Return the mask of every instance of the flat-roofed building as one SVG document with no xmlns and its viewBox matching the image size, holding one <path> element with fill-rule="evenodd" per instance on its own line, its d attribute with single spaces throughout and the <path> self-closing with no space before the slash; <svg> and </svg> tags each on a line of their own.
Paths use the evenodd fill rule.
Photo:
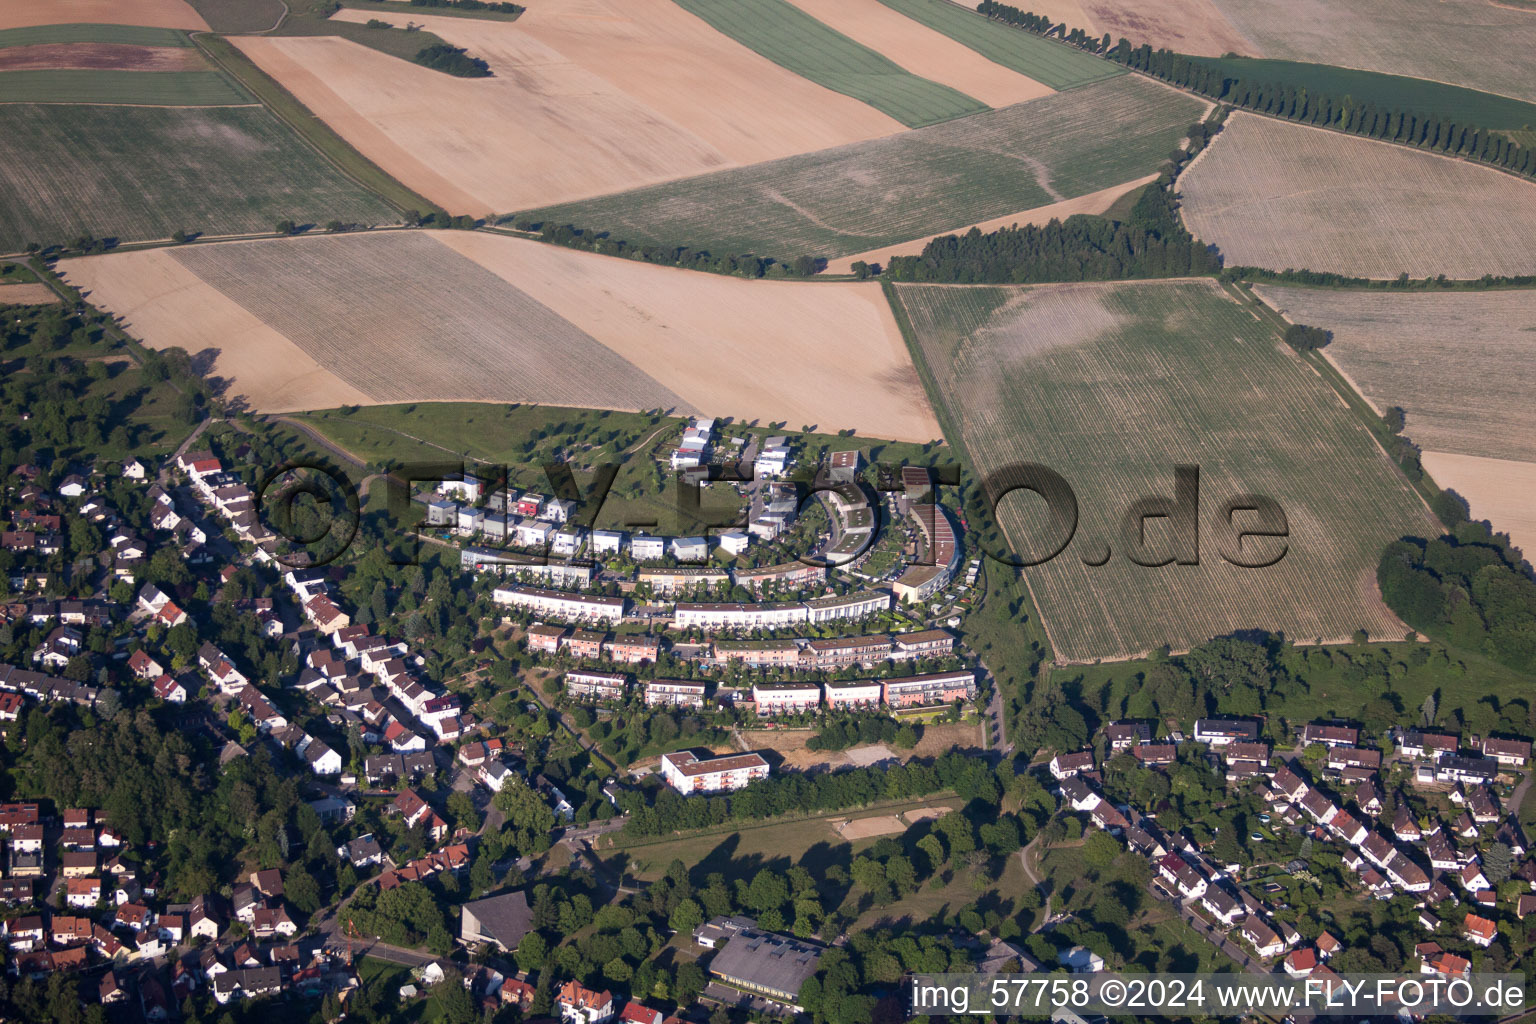
<svg viewBox="0 0 1536 1024">
<path fill-rule="evenodd" d="M 623 618 L 626 603 L 623 597 L 590 596 L 573 592 L 519 586 L 497 587 L 493 592 L 493 599 L 498 603 L 522 609 L 534 613 L 572 621 L 603 621 L 616 622 Z"/>
<path fill-rule="evenodd" d="M 675 605 L 674 622 L 677 628 L 728 629 L 780 628 L 810 621 L 806 604 L 795 602 L 718 603 L 679 602 Z"/>
<path fill-rule="evenodd" d="M 684 794 L 729 792 L 743 788 L 755 780 L 769 777 L 770 768 L 766 760 L 756 753 L 739 754 L 701 758 L 690 750 L 664 754 L 661 763 L 663 779 L 678 792 Z"/>
<path fill-rule="evenodd" d="M 759 716 L 785 715 L 814 711 L 820 706 L 822 698 L 822 687 L 815 683 L 796 683 L 777 682 L 753 685 L 752 692 Z"/>
<path fill-rule="evenodd" d="M 891 658 L 898 661 L 934 657 L 944 657 L 954 653 L 955 637 L 944 629 L 930 629 L 921 631 L 894 634 L 891 638 L 892 646 Z"/>
<path fill-rule="evenodd" d="M 891 638 L 884 634 L 811 640 L 804 643 L 809 664 L 805 667 L 820 669 L 838 669 L 856 665 L 871 667 L 890 658 L 892 654 Z"/>
<path fill-rule="evenodd" d="M 939 705 L 968 700 L 974 697 L 976 692 L 975 674 L 969 671 L 957 671 L 887 679 L 884 683 L 884 704 L 894 708 Z"/>
<path fill-rule="evenodd" d="M 824 685 L 824 695 L 827 705 L 834 709 L 845 710 L 871 709 L 880 707 L 883 697 L 883 684 L 876 680 L 834 683 L 830 682 Z"/>
<path fill-rule="evenodd" d="M 838 595 L 812 599 L 803 603 L 807 613 L 807 621 L 815 623 L 844 620 L 855 620 L 869 617 L 889 610 L 891 603 L 891 594 L 883 590 L 869 590 L 846 595 Z"/>
<path fill-rule="evenodd" d="M 566 693 L 573 697 L 597 701 L 622 701 L 627 691 L 629 680 L 627 674 L 579 670 L 567 672 L 564 678 Z"/>
<path fill-rule="evenodd" d="M 656 679 L 644 683 L 644 701 L 649 706 L 678 706 L 700 708 L 705 704 L 706 684 L 677 679 Z"/>
<path fill-rule="evenodd" d="M 715 641 L 713 647 L 715 659 L 723 663 L 739 663 L 748 667 L 780 667 L 799 668 L 802 658 L 800 642 L 792 639 Z"/>
</svg>

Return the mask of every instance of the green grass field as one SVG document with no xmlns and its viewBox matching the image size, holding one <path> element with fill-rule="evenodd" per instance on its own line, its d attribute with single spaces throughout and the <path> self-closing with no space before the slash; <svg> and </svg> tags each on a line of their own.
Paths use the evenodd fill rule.
<svg viewBox="0 0 1536 1024">
<path fill-rule="evenodd" d="M 973 11 L 964 9 L 946 0 L 881 0 L 885 5 L 914 20 L 957 41 L 990 60 L 1034 79 L 1056 90 L 1069 89 L 1126 73 L 1124 68 L 1069 46 L 994 22 Z"/>
<path fill-rule="evenodd" d="M 782 258 L 805 254 L 828 258 L 854 254 L 1094 192 L 1156 171 L 1204 109 L 1204 103 L 1129 74 L 1040 99 L 911 132 L 535 211 L 533 219 L 571 224 L 637 243 L 692 246 L 718 253 L 751 253 Z"/>
<path fill-rule="evenodd" d="M 281 0 L 187 0 L 215 33 L 232 33 L 263 32 L 271 29 L 289 10 Z"/>
<path fill-rule="evenodd" d="M 187 47 L 190 43 L 186 33 L 176 29 L 88 23 L 33 26 L 0 30 L 0 48 L 29 45 L 84 42 L 124 44 L 157 47 Z"/>
<path fill-rule="evenodd" d="M 210 234 L 269 231 L 278 219 L 323 223 L 333 218 L 362 223 L 392 222 L 398 217 L 383 201 L 350 181 L 303 144 L 265 110 L 256 107 L 179 109 L 64 105 L 0 104 L 0 165 L 8 169 L 0 181 L 0 252 L 15 252 L 32 241 L 43 245 L 65 242 L 83 233 L 122 241 L 165 238 L 180 229 Z"/>
<path fill-rule="evenodd" d="M 1431 529 L 1428 512 L 1358 419 L 1280 339 L 1274 328 L 1208 280 L 1106 285 L 1008 287 L 898 286 L 896 293 L 920 368 L 952 443 L 958 441 L 976 473 L 987 475 L 1021 462 L 1043 463 L 1065 477 L 1077 497 L 1076 536 L 1057 558 L 1024 570 L 1058 663 L 1133 657 L 1168 643 L 1176 650 L 1240 629 L 1279 631 L 1299 640 L 1346 638 L 1361 627 L 1375 637 L 1401 637 L 1406 630 L 1375 595 L 1374 572 L 1381 550 L 1390 539 Z M 1132 501 L 1174 494 L 1174 466 L 1200 467 L 1199 564 L 1144 567 L 1129 558 L 1121 525 Z M 1234 496 L 1257 493 L 1273 499 L 1285 514 L 1288 532 L 1284 557 L 1264 568 L 1242 568 L 1222 557 L 1233 545 L 1222 508 Z M 998 517 L 1014 551 L 1046 555 L 1043 501 L 1022 491 L 1002 501 Z M 1171 549 L 1166 520 L 1144 525 L 1152 561 Z M 1263 541 L 1250 541 L 1241 549 L 1251 557 Z"/>
<path fill-rule="evenodd" d="M 882 55 L 850 39 L 783 0 L 752 0 L 751 4 L 732 0 L 675 0 L 681 7 L 708 22 L 711 26 L 800 76 L 866 103 L 912 128 L 929 125 L 989 109 L 985 104 L 951 88 L 910 73 Z"/>
<path fill-rule="evenodd" d="M 1340 96 L 1347 95 L 1362 103 L 1373 103 L 1383 109 L 1418 114 L 1436 113 L 1460 124 L 1502 129 L 1536 128 L 1536 103 L 1430 80 L 1327 65 L 1284 60 L 1236 57 L 1200 59 L 1199 63 L 1217 67 L 1223 75 L 1257 82 L 1299 87 Z M 890 3 L 914 0 L 883 0 Z"/>
<path fill-rule="evenodd" d="M 265 105 L 269 112 L 321 154 L 345 176 L 378 196 L 401 212 L 412 209 L 422 212 L 434 210 L 434 204 L 399 183 L 361 154 L 271 77 L 263 72 L 228 40 L 217 36 L 201 36 L 198 41 L 202 49 L 215 63 L 233 76 Z"/>
<path fill-rule="evenodd" d="M 145 106 L 226 106 L 251 104 L 255 99 L 233 79 L 219 71 L 152 71 L 59 69 L 0 71 L 0 95 L 6 103 L 79 103 Z"/>
</svg>

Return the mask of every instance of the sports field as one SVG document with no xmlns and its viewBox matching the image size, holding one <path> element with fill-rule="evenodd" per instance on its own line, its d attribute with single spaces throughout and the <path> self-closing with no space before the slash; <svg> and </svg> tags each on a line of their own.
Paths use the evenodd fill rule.
<svg viewBox="0 0 1536 1024">
<path fill-rule="evenodd" d="M 533 219 L 603 231 L 630 242 L 691 246 L 719 253 L 751 253 L 782 258 L 805 254 L 832 259 L 943 232 L 1094 192 L 1155 172 L 1207 105 L 1140 77 L 1127 75 L 1014 106 L 894 136 L 532 212 Z"/>
<path fill-rule="evenodd" d="M 1345 5 L 1324 0 L 1294 0 L 1281 4 L 1266 0 L 1213 0 L 1216 7 L 1252 46 L 1237 52 L 1252 56 L 1323 63 L 1445 82 L 1527 100 L 1536 100 L 1536 76 L 1531 73 L 1530 53 L 1536 52 L 1536 13 L 1516 0 L 1506 3 L 1483 0 L 1353 0 Z"/>
<path fill-rule="evenodd" d="M 1487 167 L 1387 143 L 1239 112 L 1233 114 L 1216 140 L 1193 160 L 1178 182 L 1186 224 L 1197 237 L 1220 248 L 1228 265 L 1305 269 L 1378 279 L 1443 275 L 1459 279 L 1531 273 L 1536 233 L 1536 184 Z"/>
<path fill-rule="evenodd" d="M 1404 628 L 1376 596 L 1374 573 L 1381 548 L 1392 539 L 1431 528 L 1427 511 L 1363 425 L 1265 322 L 1209 280 L 1005 287 L 896 286 L 950 441 L 959 441 L 976 471 L 985 475 L 1022 462 L 1042 463 L 1063 475 L 1076 494 L 1079 520 L 1074 540 L 1057 558 L 1024 571 L 1058 661 L 1128 658 L 1167 643 L 1178 649 L 1242 628 L 1281 631 L 1298 641 L 1339 640 L 1364 627 L 1374 637 L 1402 637 Z M 1121 524 L 1133 501 L 1174 494 L 1174 466 L 1199 466 L 1199 563 L 1148 567 L 1132 562 Z M 1284 511 L 1289 534 L 1283 558 L 1264 568 L 1240 568 L 1221 556 L 1233 547 L 1222 512 L 1227 500 L 1247 493 L 1268 496 Z M 1043 503 L 1022 492 L 1002 501 L 999 519 L 1014 550 L 1044 555 Z M 1167 520 L 1146 520 L 1147 562 L 1173 550 Z M 1252 539 L 1235 556 L 1251 562 L 1274 557 L 1273 539 Z M 1251 513 L 1238 512 L 1237 526 L 1251 524 Z"/>
<path fill-rule="evenodd" d="M 944 0 L 877 0 L 887 7 L 954 40 L 988 60 L 1035 79 L 1056 90 L 1063 90 L 1123 74 L 1123 68 L 1064 44 L 1046 40 L 1034 34 L 996 23 Z"/>
<path fill-rule="evenodd" d="M 384 203 L 341 176 L 262 108 L 252 107 L 170 108 L 0 104 L 0 165 L 8 170 L 0 180 L 0 252 L 15 252 L 32 241 L 44 245 L 68 241 L 84 233 L 127 240 L 166 238 L 178 230 L 218 233 L 270 231 L 277 220 L 391 222 L 398 216 Z"/>
<path fill-rule="evenodd" d="M 795 73 L 832 90 L 859 99 L 910 127 L 929 125 L 986 109 L 986 104 L 955 89 L 911 73 L 887 57 L 851 39 L 784 0 L 752 0 L 751 4 L 732 0 L 675 0 L 679 5 L 724 34 Z"/>
<path fill-rule="evenodd" d="M 62 267 L 72 283 L 92 289 L 92 301 L 127 318 L 128 330 L 157 348 L 175 345 L 218 349 L 213 374 L 232 381 L 230 392 L 263 411 L 422 401 L 524 402 L 595 408 L 695 411 L 894 439 L 927 442 L 940 434 L 899 331 L 878 285 L 752 281 L 640 264 L 483 232 L 396 231 L 184 247 L 66 261 Z M 212 318 L 228 326 L 204 335 L 186 327 Z"/>
</svg>

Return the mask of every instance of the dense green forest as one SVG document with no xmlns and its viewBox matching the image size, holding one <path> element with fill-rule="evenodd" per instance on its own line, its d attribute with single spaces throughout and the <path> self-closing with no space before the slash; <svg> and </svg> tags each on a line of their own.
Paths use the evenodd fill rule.
<svg viewBox="0 0 1536 1024">
<path fill-rule="evenodd" d="M 985 233 L 974 227 L 964 235 L 948 235 L 930 241 L 919 256 L 894 256 L 885 272 L 892 280 L 949 283 L 1026 283 L 1128 279 L 1212 274 L 1220 270 L 1220 259 L 1213 249 L 1195 240 L 1180 221 L 1165 179 L 1143 191 L 1126 221 L 1116 222 L 1100 216 L 1074 215 L 1063 221 L 1053 219 L 1045 225 L 1014 226 Z"/>
<path fill-rule="evenodd" d="M 492 73 L 487 62 L 483 59 L 469 56 L 465 49 L 444 44 L 423 47 L 414 58 L 415 62 L 429 68 L 459 77 L 489 77 Z"/>
<path fill-rule="evenodd" d="M 1452 524 L 1448 534 L 1432 540 L 1405 537 L 1385 550 L 1377 571 L 1383 599 L 1409 625 L 1426 634 L 1456 646 L 1486 654 L 1495 661 L 1522 672 L 1536 672 L 1536 584 L 1519 554 L 1484 523 L 1462 519 Z"/>
</svg>

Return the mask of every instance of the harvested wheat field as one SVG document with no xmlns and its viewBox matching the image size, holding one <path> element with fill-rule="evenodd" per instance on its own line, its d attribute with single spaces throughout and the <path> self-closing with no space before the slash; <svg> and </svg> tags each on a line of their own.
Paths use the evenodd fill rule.
<svg viewBox="0 0 1536 1024">
<path fill-rule="evenodd" d="M 1151 175 L 1082 196 L 977 223 L 974 227 L 985 233 L 1008 227 L 1026 225 L 1044 225 L 1053 219 L 1063 220 L 1077 214 L 1101 215 L 1127 192 L 1156 180 L 1158 174 Z M 828 261 L 824 271 L 831 273 L 850 273 L 854 262 L 886 265 L 891 257 L 902 255 L 920 255 L 926 244 L 937 238 L 953 234 L 965 234 L 972 226 L 929 235 L 915 240 Z"/>
<path fill-rule="evenodd" d="M 1329 64 L 1440 81 L 1536 101 L 1536 75 L 1532 75 L 1531 54 L 1536 51 L 1536 10 L 1525 0 L 1356 0 L 1343 4 L 1329 0 L 1213 0 L 1216 7 L 1241 36 L 1251 41 L 1249 55 Z"/>
<path fill-rule="evenodd" d="M 1496 459 L 1536 462 L 1536 313 L 1536 292 L 1521 290 L 1441 293 L 1410 293 L 1262 286 L 1254 289 L 1263 300 L 1292 321 L 1329 329 L 1335 337 L 1322 352 L 1380 412 L 1397 405 L 1406 412 L 1404 433 L 1426 450 Z"/>
<path fill-rule="evenodd" d="M 36 282 L 17 284 L 0 284 L 0 305 L 11 304 L 51 304 L 59 302 L 59 297 L 48 285 Z"/>
<path fill-rule="evenodd" d="M 197 30 L 207 30 L 209 26 L 193 8 L 182 0 L 5 0 L 0 5 L 0 29 L 16 28 L 43 25 L 81 23 L 117 24 Z"/>
<path fill-rule="evenodd" d="M 1428 511 L 1366 429 L 1325 382 L 1281 341 L 1275 330 L 1210 280 L 1011 287 L 897 286 L 898 302 L 908 317 L 952 443 L 962 446 L 975 472 L 986 475 L 1027 459 L 1065 474 L 1079 506 L 1076 533 L 1059 556 L 1023 570 L 1059 663 L 1135 657 L 1166 643 L 1179 650 L 1240 629 L 1276 630 L 1300 642 L 1346 639 L 1360 627 L 1377 637 L 1401 637 L 1406 630 L 1379 598 L 1374 576 L 1381 549 L 1394 538 L 1431 529 Z M 1174 494 L 1174 468 L 1179 464 L 1199 467 L 1198 563 L 1151 566 L 1135 563 L 1122 521 L 1134 500 Z M 1239 546 L 1223 513 L 1225 502 L 1245 493 L 1268 496 L 1283 510 L 1288 533 L 1283 553 L 1273 538 L 1250 538 Z M 999 522 L 1014 550 L 1040 560 L 1049 554 L 1043 502 L 1023 492 L 1002 499 Z M 1168 521 L 1149 519 L 1142 563 L 1174 557 Z M 1250 512 L 1238 512 L 1234 525 L 1255 528 Z"/>
<path fill-rule="evenodd" d="M 454 78 L 334 37 L 237 37 L 241 49 L 363 154 L 413 190 L 455 212 L 484 214 L 606 193 L 693 174 L 897 132 L 901 124 L 863 104 L 807 82 L 715 32 L 667 0 L 643 0 L 620 8 L 588 0 L 509 22 L 344 10 L 338 18 L 413 22 L 487 60 L 495 74 L 485 79 Z"/>
<path fill-rule="evenodd" d="M 212 356 L 210 375 L 231 383 L 229 394 L 244 395 L 249 406 L 260 411 L 281 412 L 369 403 L 369 396 L 342 381 L 305 351 L 188 270 L 169 249 L 153 249 L 68 260 L 57 265 L 61 275 L 93 304 L 115 315 L 129 333 L 154 349 L 180 348 L 194 356 Z"/>
<path fill-rule="evenodd" d="M 749 281 L 630 263 L 487 233 L 395 231 L 196 246 L 64 262 L 70 281 L 92 289 L 92 301 L 129 319 L 128 328 L 155 347 L 230 348 L 245 365 L 221 354 L 213 372 L 233 379 L 230 390 L 261 411 L 421 401 L 525 402 L 595 408 L 702 411 L 908 440 L 930 440 L 941 436 L 879 286 Z M 193 329 L 212 307 L 242 328 Z M 288 359 L 295 351 L 305 356 L 302 367 Z"/>
<path fill-rule="evenodd" d="M 1443 275 L 1458 279 L 1530 273 L 1536 262 L 1536 185 L 1490 168 L 1382 142 L 1244 113 L 1234 113 L 1213 143 L 1193 160 L 1178 182 L 1185 221 L 1196 237 L 1221 249 L 1228 266 L 1305 269 L 1378 279 Z"/>
<path fill-rule="evenodd" d="M 1440 487 L 1454 490 L 1468 501 L 1472 518 L 1489 520 L 1495 530 L 1509 534 L 1512 543 L 1522 550 L 1528 560 L 1536 561 L 1536 463 L 1512 461 L 1430 451 L 1423 451 L 1422 465 Z"/>
<path fill-rule="evenodd" d="M 0 71 L 51 69 L 162 71 L 206 70 L 208 65 L 197 50 L 189 47 L 158 47 L 105 43 L 52 43 L 0 48 Z"/>
<path fill-rule="evenodd" d="M 670 0 L 551 0 L 530 7 L 512 27 L 547 45 L 581 67 L 608 80 L 628 96 L 708 142 L 734 163 L 747 164 L 901 131 L 900 123 L 863 103 L 806 80 L 718 32 Z"/>
<path fill-rule="evenodd" d="M 878 284 L 753 281 L 650 265 L 480 232 L 440 232 L 437 239 L 517 286 L 657 377 L 690 404 L 708 414 L 817 426 L 823 433 L 852 428 L 867 436 L 924 442 L 942 437 L 899 331 Z"/>
<path fill-rule="evenodd" d="M 874 50 L 913 74 L 941 83 L 996 108 L 1046 95 L 1054 91 L 1044 84 L 988 60 L 967 47 L 895 11 L 878 0 L 788 0 L 792 4 L 833 29 Z"/>
<path fill-rule="evenodd" d="M 1109 32 L 1115 40 L 1124 37 L 1136 44 L 1146 43 L 1155 48 L 1167 48 L 1182 53 L 1201 56 L 1221 56 L 1228 53 L 1247 55 L 1254 54 L 1254 45 L 1231 24 L 1213 0 L 1160 0 L 1155 4 L 1137 0 L 1081 0 L 1081 6 L 1093 26 L 1081 26 L 1097 36 Z"/>
</svg>

